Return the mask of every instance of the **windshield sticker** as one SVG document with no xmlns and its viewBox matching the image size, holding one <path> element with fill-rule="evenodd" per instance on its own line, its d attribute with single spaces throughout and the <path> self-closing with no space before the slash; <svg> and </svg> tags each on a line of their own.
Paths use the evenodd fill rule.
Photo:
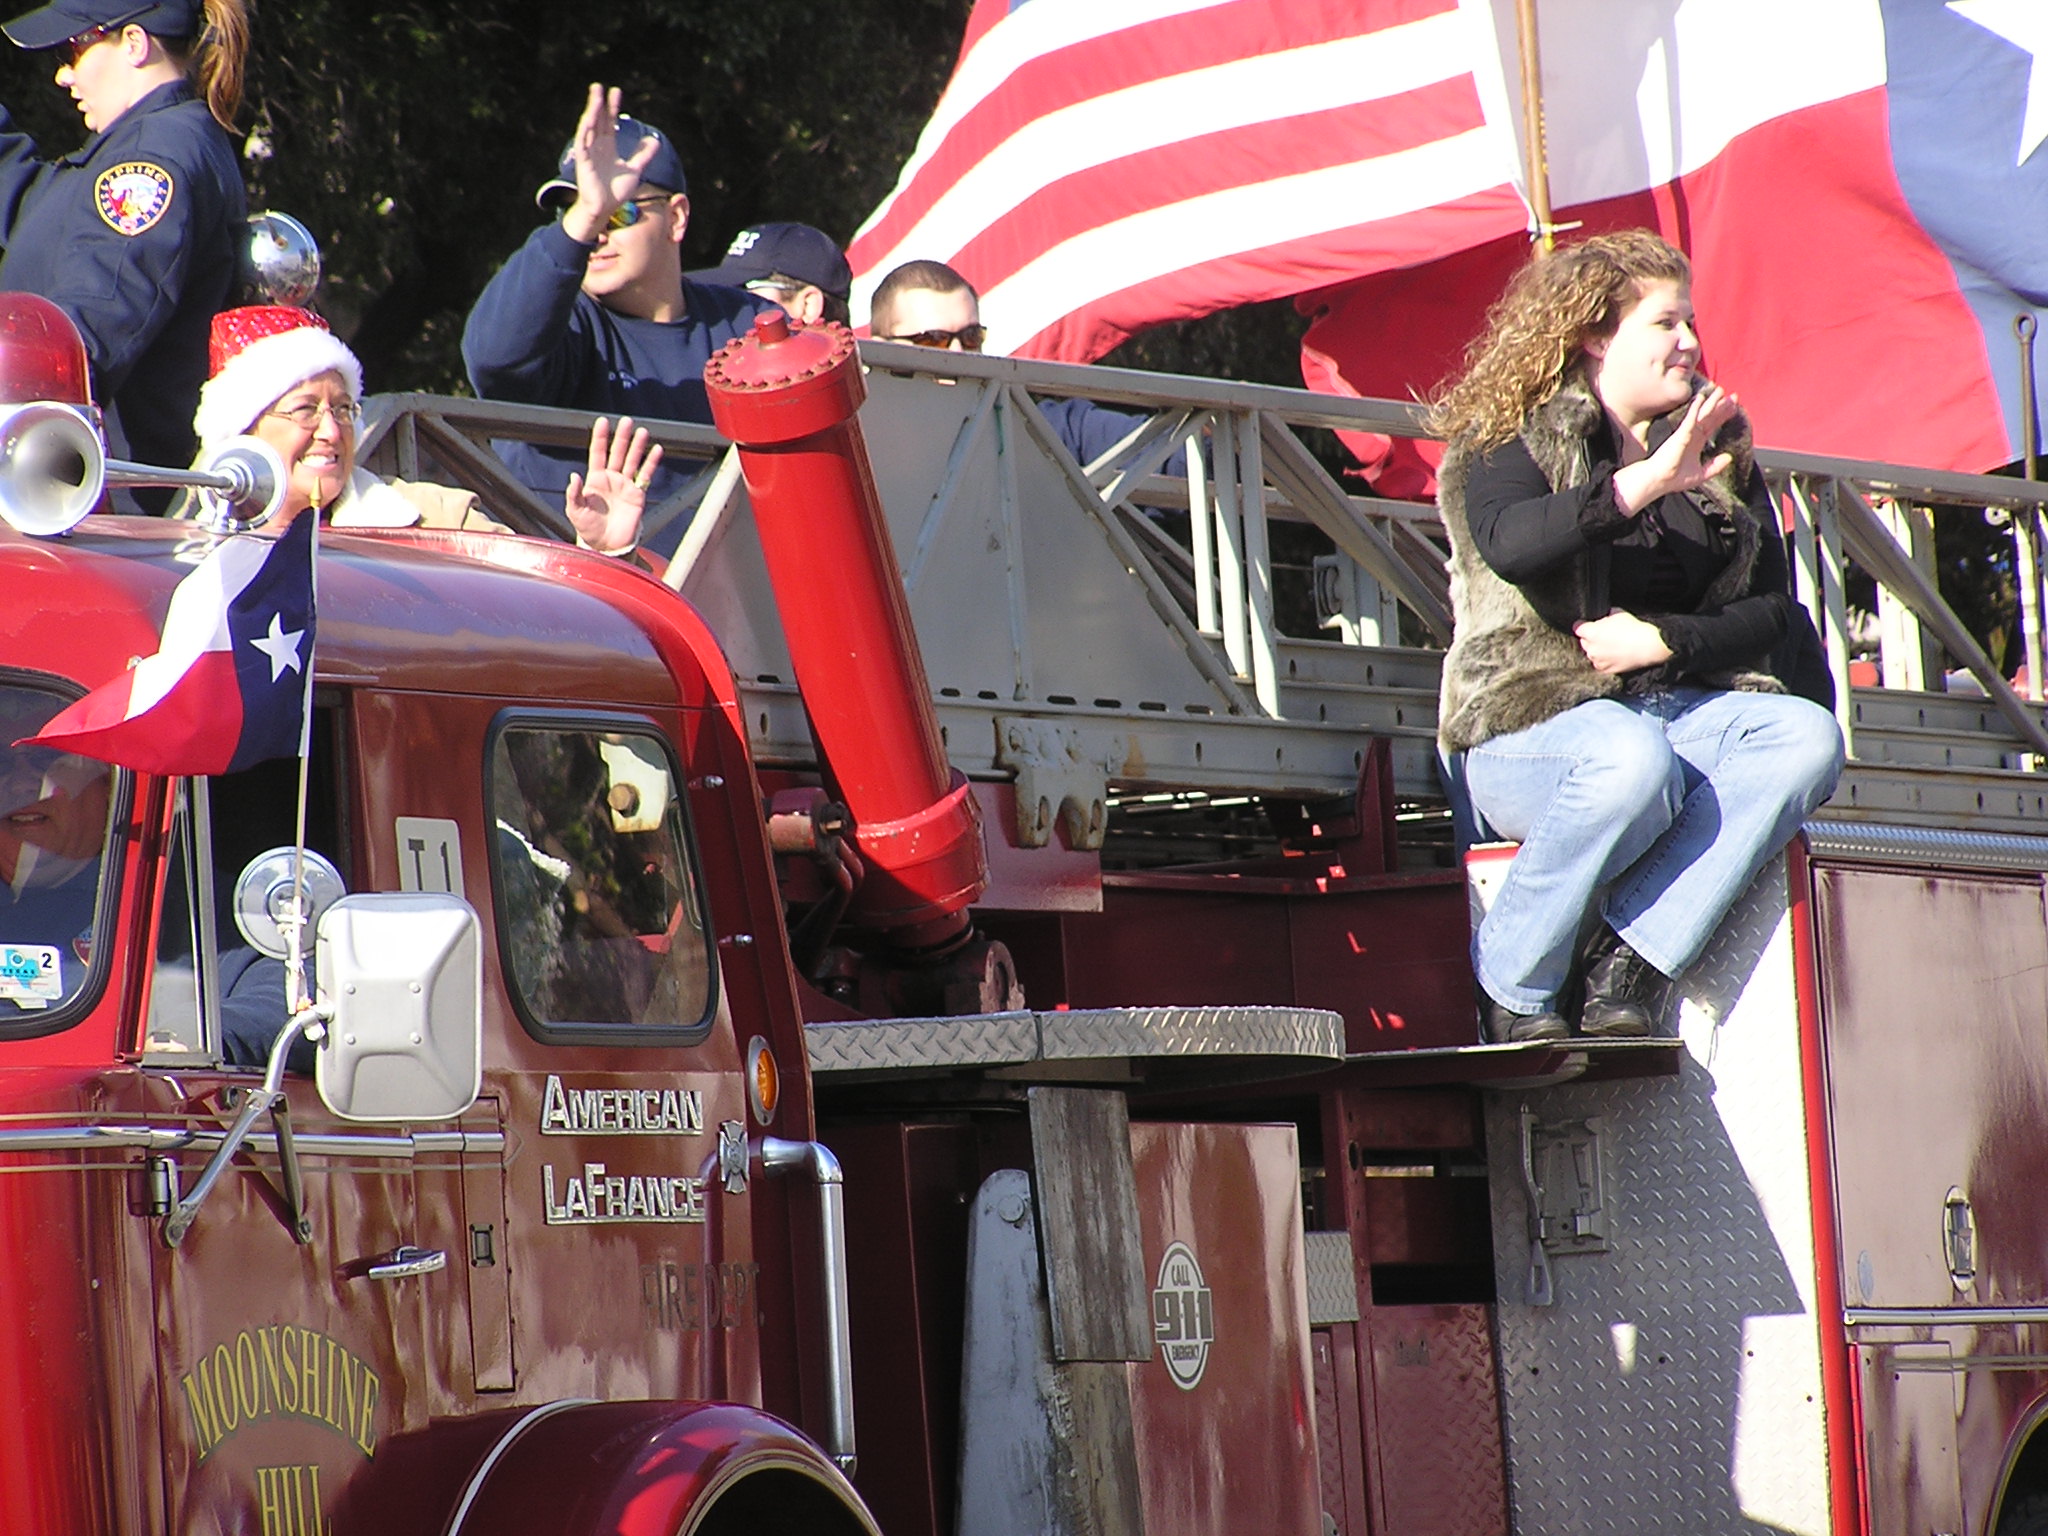
<svg viewBox="0 0 2048 1536">
<path fill-rule="evenodd" d="M 0 945 L 0 1001 L 8 1001 L 25 1010 L 40 1010 L 63 998 L 60 951 L 58 947 L 46 945 Z"/>
</svg>

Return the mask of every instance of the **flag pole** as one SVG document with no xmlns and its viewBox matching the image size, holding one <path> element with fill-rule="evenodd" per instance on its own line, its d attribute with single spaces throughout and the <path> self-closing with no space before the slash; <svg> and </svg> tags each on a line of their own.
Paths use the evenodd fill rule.
<svg viewBox="0 0 2048 1536">
<path fill-rule="evenodd" d="M 2026 698 L 2036 703 L 2044 699 L 2044 662 L 2041 554 L 2041 504 L 2029 501 L 2015 509 L 2010 520 L 2014 531 L 2027 685 Z M 2035 381 L 2033 344 L 2038 324 L 2032 310 L 2014 316 L 2013 327 L 2019 354 L 2024 476 L 2031 489 L 2038 476 L 2038 399 Z"/>
<path fill-rule="evenodd" d="M 288 1012 L 294 1017 L 313 1003 L 312 992 L 306 977 L 304 930 L 305 926 L 304 883 L 314 685 L 314 645 L 309 645 L 305 660 L 294 840 L 293 880 L 288 921 Z M 313 518 L 308 556 L 314 593 L 313 610 L 317 616 L 317 561 L 319 537 L 319 509 L 311 506 L 299 515 Z"/>
<path fill-rule="evenodd" d="M 1535 226 L 1535 237 L 1540 254 L 1548 255 L 1555 249 L 1555 227 L 1550 201 L 1535 0 L 1516 0 L 1521 78 L 1521 97 L 1529 199 Z"/>
</svg>

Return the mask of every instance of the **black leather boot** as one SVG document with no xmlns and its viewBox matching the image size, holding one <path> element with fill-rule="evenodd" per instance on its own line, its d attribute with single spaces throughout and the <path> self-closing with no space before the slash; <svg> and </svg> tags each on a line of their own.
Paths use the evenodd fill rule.
<svg viewBox="0 0 2048 1536">
<path fill-rule="evenodd" d="M 1567 1021 L 1555 1011 L 1547 1010 L 1532 1014 L 1519 1014 L 1493 999 L 1480 988 L 1475 988 L 1487 1040 L 1496 1044 L 1519 1043 L 1565 1039 L 1571 1034 Z"/>
<path fill-rule="evenodd" d="M 1583 955 L 1585 995 L 1579 1018 L 1579 1034 L 1590 1037 L 1637 1038 L 1652 1035 L 1663 1014 L 1671 980 L 1644 959 L 1603 922 L 1587 945 Z"/>
</svg>

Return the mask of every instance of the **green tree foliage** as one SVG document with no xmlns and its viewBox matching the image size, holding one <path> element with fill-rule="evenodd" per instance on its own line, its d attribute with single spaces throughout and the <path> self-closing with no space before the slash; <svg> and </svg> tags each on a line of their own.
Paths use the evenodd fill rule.
<svg viewBox="0 0 2048 1536">
<path fill-rule="evenodd" d="M 844 241 L 891 187 L 952 67 L 970 0 L 688 0 L 620 0 L 571 7 L 537 0 L 374 0 L 341 6 L 320 0 L 268 0 L 253 7 L 254 46 L 242 123 L 250 207 L 282 209 L 305 222 L 321 242 L 327 273 L 318 304 L 362 357 L 372 390 L 459 388 L 459 329 L 476 292 L 539 219 L 532 193 L 552 172 L 592 79 L 621 87 L 626 110 L 660 126 L 678 143 L 691 179 L 692 222 L 684 257 L 690 266 L 713 264 L 736 229 L 765 219 L 803 219 Z M 0 99 L 51 156 L 70 152 L 85 136 L 69 99 L 51 83 L 57 57 L 0 46 Z"/>
</svg>

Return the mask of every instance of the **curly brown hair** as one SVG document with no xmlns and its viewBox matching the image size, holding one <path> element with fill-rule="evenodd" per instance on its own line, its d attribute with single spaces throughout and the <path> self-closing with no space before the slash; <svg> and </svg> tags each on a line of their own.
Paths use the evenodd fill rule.
<svg viewBox="0 0 2048 1536">
<path fill-rule="evenodd" d="M 1484 328 L 1467 349 L 1463 374 L 1430 399 L 1428 421 L 1433 432 L 1481 451 L 1514 438 L 1531 410 L 1549 398 L 1583 365 L 1585 343 L 1613 333 L 1626 312 L 1653 282 L 1689 284 L 1692 271 L 1685 255 L 1649 230 L 1633 229 L 1595 236 L 1527 263 L 1488 312 Z"/>
</svg>

